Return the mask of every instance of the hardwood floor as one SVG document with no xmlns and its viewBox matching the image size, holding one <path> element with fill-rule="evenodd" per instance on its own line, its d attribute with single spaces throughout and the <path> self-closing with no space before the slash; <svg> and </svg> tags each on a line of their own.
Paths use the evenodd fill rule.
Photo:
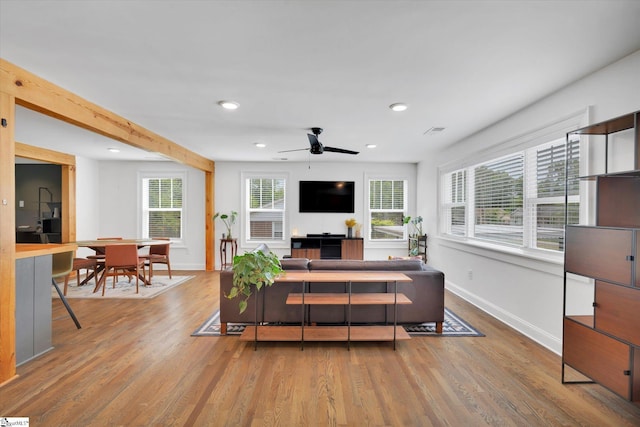
<svg viewBox="0 0 640 427">
<path fill-rule="evenodd" d="M 390 343 L 352 343 L 350 352 L 343 343 L 307 343 L 303 352 L 297 343 L 261 343 L 255 352 L 252 343 L 242 342 L 236 337 L 193 337 L 189 336 L 218 306 L 218 272 L 187 272 L 196 278 L 151 300 L 70 300 L 84 328 L 77 331 L 59 300 L 53 300 L 53 338 L 55 349 L 17 368 L 19 377 L 0 388 L 0 416 L 30 416 L 30 426 L 310 426 L 460 426 L 483 425 L 516 426 L 640 426 L 640 409 L 596 384 L 562 385 L 560 379 L 560 358 L 450 293 L 446 296 L 447 306 L 487 335 L 482 338 L 451 338 L 425 337 L 399 342 L 395 353 Z"/>
</svg>

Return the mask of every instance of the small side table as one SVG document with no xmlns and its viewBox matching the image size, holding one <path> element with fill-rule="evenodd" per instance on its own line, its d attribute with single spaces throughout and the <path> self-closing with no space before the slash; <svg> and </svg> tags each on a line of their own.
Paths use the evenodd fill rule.
<svg viewBox="0 0 640 427">
<path fill-rule="evenodd" d="M 233 259 L 237 252 L 237 239 L 233 238 L 230 239 L 226 238 L 225 239 L 221 239 L 220 244 L 220 260 L 221 270 L 223 270 L 228 266 L 233 266 Z M 231 257 L 231 262 L 227 263 L 227 246 L 230 245 Z"/>
</svg>

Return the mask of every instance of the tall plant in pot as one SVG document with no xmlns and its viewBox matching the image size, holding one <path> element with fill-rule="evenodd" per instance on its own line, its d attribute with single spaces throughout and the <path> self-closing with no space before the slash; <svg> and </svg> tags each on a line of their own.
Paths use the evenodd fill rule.
<svg viewBox="0 0 640 427">
<path fill-rule="evenodd" d="M 239 303 L 239 309 L 241 314 L 246 310 L 249 297 L 252 295 L 254 285 L 257 292 L 265 286 L 272 286 L 277 276 L 283 272 L 281 264 L 276 254 L 272 253 L 266 254 L 258 250 L 235 256 L 233 260 L 233 284 L 228 295 L 224 295 L 229 299 L 239 297 L 243 298 Z"/>
<path fill-rule="evenodd" d="M 218 217 L 224 224 L 227 229 L 226 238 L 231 240 L 232 236 L 232 226 L 235 224 L 238 214 L 236 211 L 231 211 L 230 214 L 223 213 L 217 212 L 213 217 L 214 222 Z"/>
</svg>

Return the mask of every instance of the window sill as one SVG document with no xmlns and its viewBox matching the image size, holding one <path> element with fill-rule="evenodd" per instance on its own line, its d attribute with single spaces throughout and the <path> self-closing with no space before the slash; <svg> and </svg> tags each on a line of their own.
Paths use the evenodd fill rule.
<svg viewBox="0 0 640 427">
<path fill-rule="evenodd" d="M 547 253 L 547 251 L 528 250 L 519 248 L 512 248 L 484 242 L 462 239 L 458 239 L 440 235 L 433 239 L 442 245 L 450 248 L 482 256 L 517 265 L 547 272 L 551 270 L 557 274 L 562 274 L 564 262 L 564 253 Z"/>
</svg>

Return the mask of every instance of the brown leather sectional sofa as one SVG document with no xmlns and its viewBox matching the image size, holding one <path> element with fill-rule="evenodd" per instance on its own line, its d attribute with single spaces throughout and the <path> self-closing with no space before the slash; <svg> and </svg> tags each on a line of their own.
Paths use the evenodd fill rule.
<svg viewBox="0 0 640 427">
<path fill-rule="evenodd" d="M 398 283 L 398 292 L 403 293 L 412 301 L 412 305 L 399 305 L 397 323 L 402 324 L 414 324 L 428 322 L 435 322 L 440 333 L 444 316 L 444 274 L 426 265 L 420 260 L 385 260 L 379 261 L 284 259 L 280 261 L 285 270 L 334 271 L 388 271 L 401 272 L 412 278 L 412 282 Z M 254 293 L 250 299 L 247 310 L 240 315 L 237 299 L 228 300 L 225 296 L 232 286 L 233 270 L 220 271 L 220 311 L 221 333 L 226 333 L 226 323 L 242 323 L 265 322 L 272 324 L 299 324 L 303 317 L 302 307 L 285 303 L 288 293 L 302 291 L 302 283 L 278 283 Z M 371 305 L 373 306 L 352 306 L 352 324 L 378 324 L 393 323 L 394 307 L 390 306 Z M 324 306 L 308 306 L 304 314 L 306 322 L 317 324 L 343 324 L 347 322 L 347 308 L 343 306 Z M 393 292 L 393 283 L 353 283 L 352 292 Z M 305 292 L 346 292 L 346 284 L 312 282 L 306 285 Z M 256 296 L 258 304 L 256 308 Z"/>
</svg>

